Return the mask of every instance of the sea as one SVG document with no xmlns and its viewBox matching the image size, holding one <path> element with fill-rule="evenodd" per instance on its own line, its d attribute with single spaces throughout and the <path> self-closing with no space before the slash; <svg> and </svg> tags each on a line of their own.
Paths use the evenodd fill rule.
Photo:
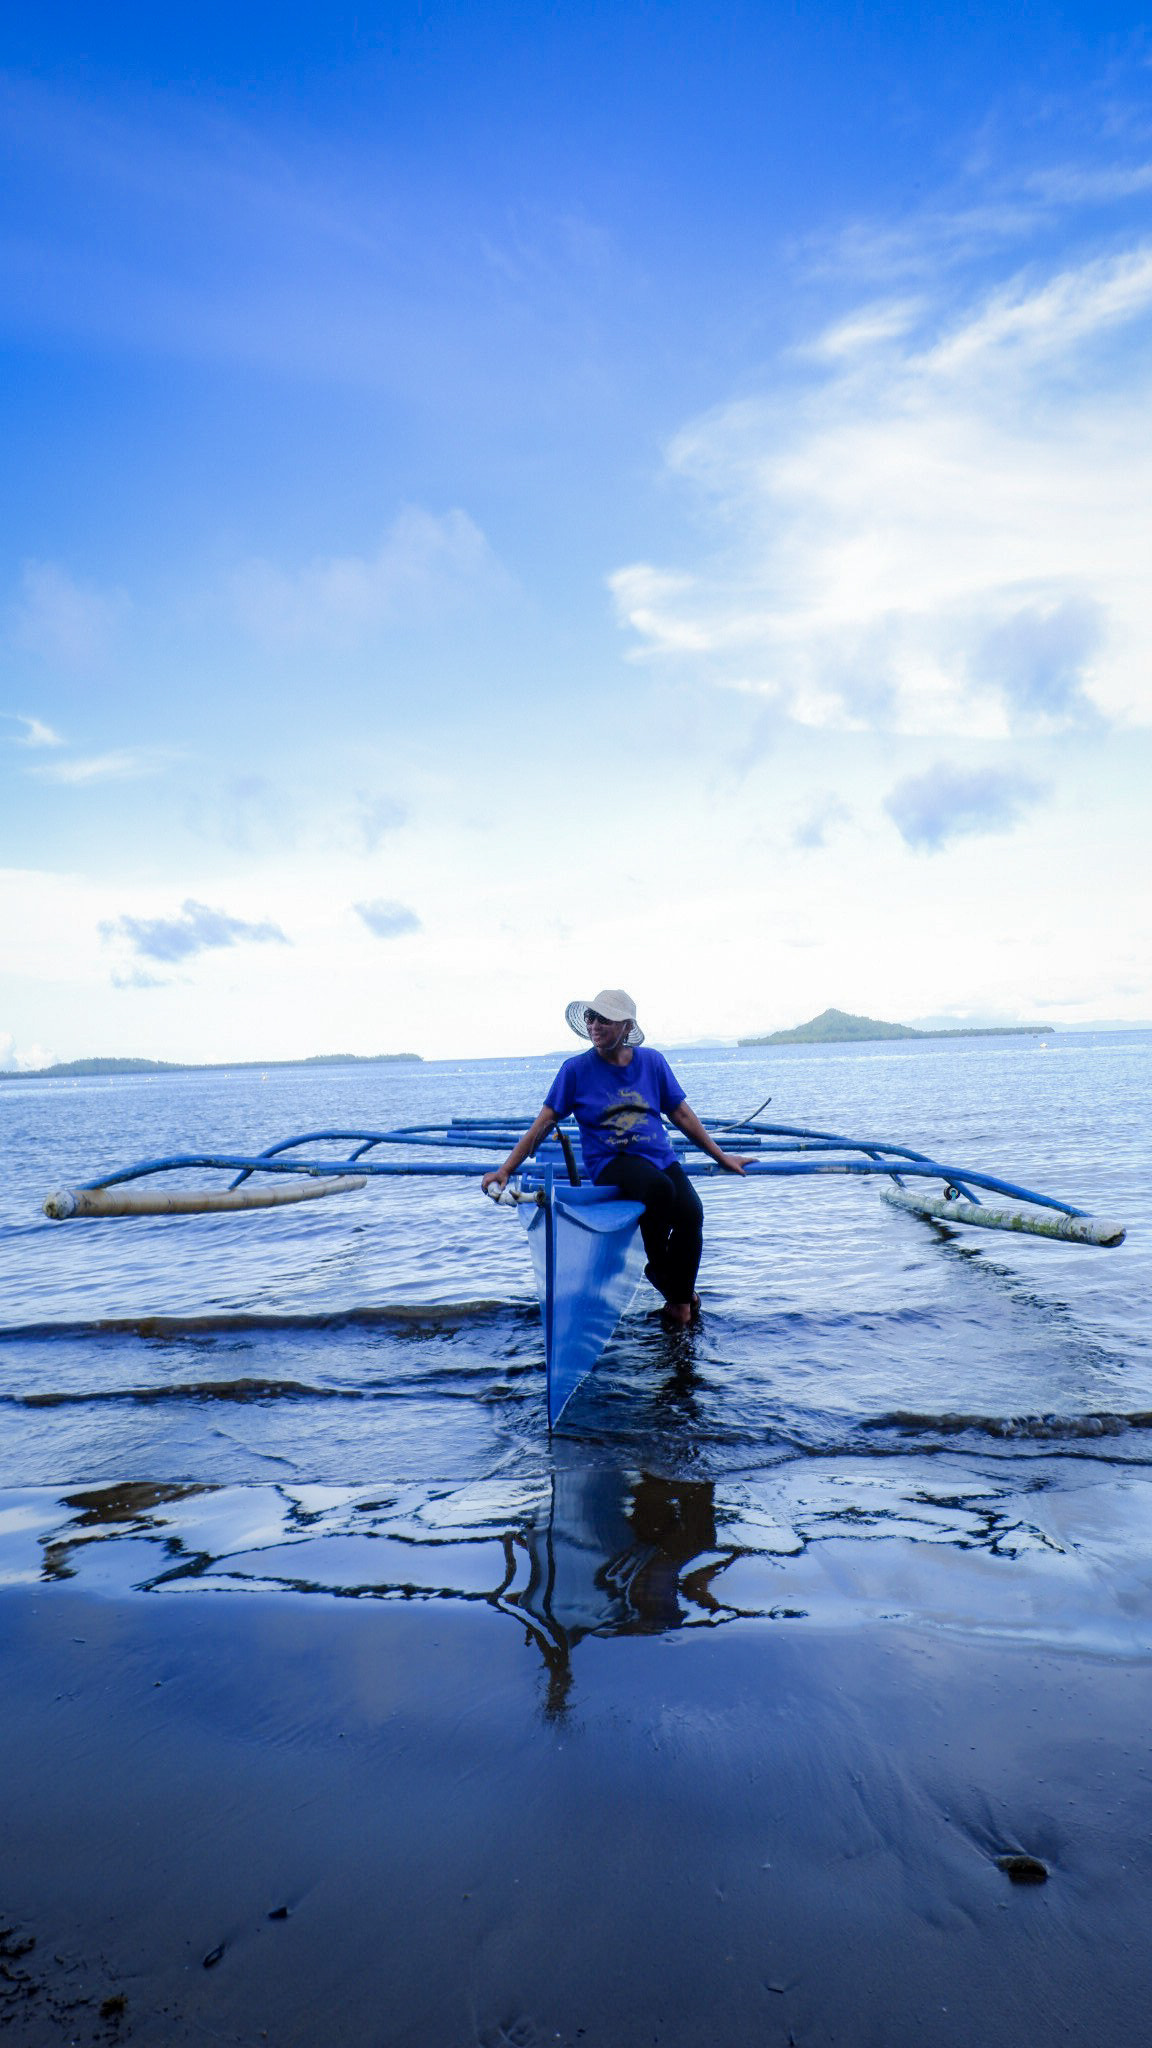
<svg viewBox="0 0 1152 2048">
<path fill-rule="evenodd" d="M 132 1161 L 190 1150 L 254 1151 L 297 1132 L 436 1124 L 454 1115 L 533 1114 L 561 1057 L 259 1069 L 6 1082 L 0 1094 L 0 1583 L 71 1579 L 98 1592 L 227 1590 L 487 1603 L 524 1627 L 545 1687 L 564 1689 L 582 1637 L 703 1627 L 758 1615 L 801 1626 L 899 1618 L 1125 1656 L 1152 1650 L 1152 1175 L 1152 1031 L 1129 1031 L 681 1052 L 672 1057 L 692 1105 L 705 1115 L 770 1119 L 901 1144 L 1059 1196 L 1129 1227 L 1113 1250 L 935 1226 L 885 1206 L 873 1180 L 707 1180 L 700 1326 L 669 1336 L 646 1284 L 553 1435 L 547 1429 L 542 1331 L 519 1217 L 483 1198 L 476 1180 L 380 1179 L 358 1194 L 255 1214 L 51 1223 L 43 1197 Z"/>
</svg>

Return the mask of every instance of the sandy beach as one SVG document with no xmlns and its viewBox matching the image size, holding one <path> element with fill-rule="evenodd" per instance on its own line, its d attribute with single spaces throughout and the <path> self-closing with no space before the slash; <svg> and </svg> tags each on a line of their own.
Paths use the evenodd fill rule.
<svg viewBox="0 0 1152 2048">
<path fill-rule="evenodd" d="M 62 1584 L 6 1592 L 2 1603 L 4 2028 L 13 2042 L 253 2043 L 444 2048 L 686 2048 L 689 2043 L 902 2045 L 1071 2041 L 1140 2041 L 1152 1991 L 1145 1904 L 1152 1867 L 1152 1760 L 1147 1729 L 1148 1664 L 895 1624 L 822 1628 L 784 1618 L 581 1641 L 560 1706 L 529 1640 L 486 1606 L 302 1594 L 93 1596 Z M 1043 1859 L 1047 1882 L 1019 1883 L 998 1866 L 1011 1853 Z"/>
</svg>

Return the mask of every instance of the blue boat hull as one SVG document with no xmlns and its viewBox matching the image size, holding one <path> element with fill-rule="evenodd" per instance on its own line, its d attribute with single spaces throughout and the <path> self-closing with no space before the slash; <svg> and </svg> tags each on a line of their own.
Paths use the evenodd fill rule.
<svg viewBox="0 0 1152 2048">
<path fill-rule="evenodd" d="M 521 1204 L 520 1213 L 526 1227 L 545 1336 L 549 1428 L 556 1426 L 569 1399 L 600 1356 L 631 1299 L 642 1273 L 644 1258 L 639 1228 L 643 1205 L 625 1200 L 613 1191 L 584 1184 L 574 1187 L 555 1180 L 549 1170 L 537 1182 L 544 1201 Z"/>
</svg>

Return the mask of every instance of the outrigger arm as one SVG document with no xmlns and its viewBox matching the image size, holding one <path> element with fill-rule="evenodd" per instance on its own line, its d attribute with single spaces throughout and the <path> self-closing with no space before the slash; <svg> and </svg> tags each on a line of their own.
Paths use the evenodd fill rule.
<svg viewBox="0 0 1152 2048">
<path fill-rule="evenodd" d="M 461 1118 L 445 1124 L 402 1127 L 382 1132 L 330 1128 L 282 1140 L 258 1154 L 187 1153 L 136 1163 L 78 1187 L 55 1192 L 44 1202 L 44 1212 L 55 1220 L 142 1215 L 189 1214 L 264 1208 L 353 1191 L 375 1177 L 412 1175 L 477 1178 L 497 1165 L 468 1158 L 421 1158 L 421 1151 L 486 1152 L 509 1149 L 530 1125 L 524 1118 Z M 1125 1239 L 1124 1225 L 978 1170 L 947 1165 L 911 1148 L 788 1125 L 704 1118 L 705 1126 L 719 1134 L 738 1135 L 747 1177 L 882 1176 L 889 1181 L 884 1196 L 894 1206 L 936 1222 L 1035 1235 L 1067 1242 L 1115 1247 Z M 123 1184 L 155 1175 L 192 1169 L 226 1171 L 236 1175 L 228 1189 L 131 1190 Z M 580 1184 L 569 1130 L 558 1127 L 539 1147 L 534 1166 L 553 1168 L 557 1180 Z M 705 1178 L 723 1170 L 694 1152 L 679 1130 L 668 1135 L 688 1174 Z M 320 1159 L 289 1156 L 312 1144 L 352 1146 L 347 1157 Z M 285 1176 L 307 1185 L 247 1186 L 253 1175 Z M 906 1180 L 943 1182 L 943 1195 L 906 1187 Z M 367 1156 L 385 1146 L 405 1152 L 404 1158 Z M 1001 1199 L 984 1202 L 976 1189 Z"/>
</svg>

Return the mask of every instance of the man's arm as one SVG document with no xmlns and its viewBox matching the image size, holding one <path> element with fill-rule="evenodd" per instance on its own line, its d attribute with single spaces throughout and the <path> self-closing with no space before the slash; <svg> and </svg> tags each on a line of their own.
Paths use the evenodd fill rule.
<svg viewBox="0 0 1152 2048">
<path fill-rule="evenodd" d="M 743 1174 L 746 1161 L 742 1158 L 726 1153 L 709 1134 L 686 1100 L 682 1100 L 678 1106 L 669 1112 L 671 1121 L 698 1147 L 710 1156 L 727 1171 Z"/>
<path fill-rule="evenodd" d="M 534 1153 L 538 1146 L 558 1121 L 556 1113 L 546 1105 L 540 1111 L 529 1130 L 521 1137 L 499 1169 L 482 1177 L 482 1188 L 486 1193 L 491 1185 L 496 1184 L 503 1190 L 508 1180 L 525 1160 Z"/>
</svg>

